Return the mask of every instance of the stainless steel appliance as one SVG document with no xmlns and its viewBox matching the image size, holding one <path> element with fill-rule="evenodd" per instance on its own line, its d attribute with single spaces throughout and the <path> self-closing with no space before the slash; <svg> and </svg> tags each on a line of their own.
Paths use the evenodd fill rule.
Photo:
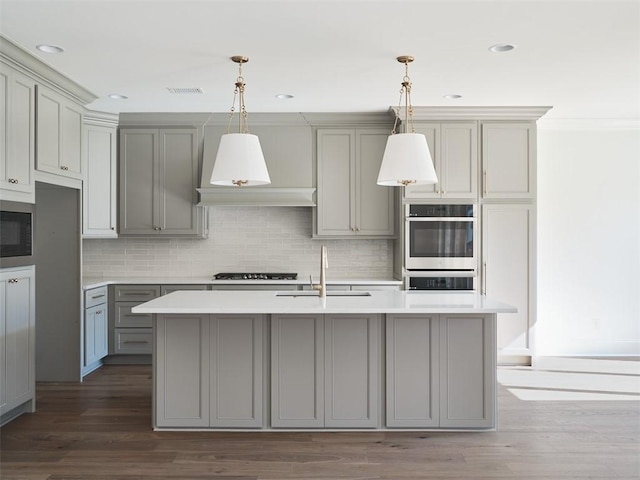
<svg viewBox="0 0 640 480">
<path fill-rule="evenodd" d="M 30 265 L 34 264 L 33 249 L 33 224 L 34 206 L 31 204 L 15 202 L 2 201 L 0 204 L 0 267 L 12 267 Z"/>
<path fill-rule="evenodd" d="M 405 223 L 405 268 L 409 270 L 466 270 L 473 271 L 477 270 L 476 211 L 476 206 L 472 204 L 407 204 L 406 208 Z"/>
<path fill-rule="evenodd" d="M 444 290 L 461 291 L 472 291 L 476 290 L 476 281 L 477 277 L 475 271 L 410 271 L 405 278 L 405 289 L 410 290 L 427 290 L 440 291 Z"/>
<path fill-rule="evenodd" d="M 297 273 L 257 273 L 249 272 L 251 273 L 241 272 L 224 272 L 222 273 L 218 273 L 214 275 L 214 280 L 297 280 Z"/>
</svg>

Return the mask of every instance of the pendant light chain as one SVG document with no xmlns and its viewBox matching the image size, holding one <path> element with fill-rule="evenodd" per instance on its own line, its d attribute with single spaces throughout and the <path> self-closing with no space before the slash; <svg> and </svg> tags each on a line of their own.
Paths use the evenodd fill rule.
<svg viewBox="0 0 640 480">
<path fill-rule="evenodd" d="M 246 110 L 244 97 L 245 87 L 244 79 L 242 75 L 242 64 L 246 62 L 249 59 L 240 59 L 235 60 L 238 64 L 239 72 L 235 84 L 233 100 L 229 115 L 229 120 L 227 129 L 227 133 L 230 133 L 231 124 L 235 113 L 235 109 L 236 99 L 239 99 L 238 131 L 238 133 L 249 133 L 248 118 L 248 114 Z"/>
<path fill-rule="evenodd" d="M 415 127 L 413 117 L 413 108 L 411 98 L 411 86 L 412 86 L 410 78 L 408 74 L 408 64 L 413 61 L 413 57 L 404 56 L 397 59 L 397 60 L 405 65 L 405 74 L 402 81 L 398 103 L 398 114 L 395 118 L 393 128 L 391 133 L 396 134 L 401 111 L 403 97 L 405 101 L 405 127 L 404 129 L 405 133 L 415 133 Z"/>
</svg>

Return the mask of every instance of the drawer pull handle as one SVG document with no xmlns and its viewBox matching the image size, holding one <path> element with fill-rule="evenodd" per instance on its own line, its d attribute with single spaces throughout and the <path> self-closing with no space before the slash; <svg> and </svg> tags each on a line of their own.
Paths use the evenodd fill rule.
<svg viewBox="0 0 640 480">
<path fill-rule="evenodd" d="M 133 291 L 129 292 L 124 292 L 119 294 L 122 296 L 133 296 L 146 295 L 148 296 L 153 295 L 150 292 L 140 291 Z"/>
<path fill-rule="evenodd" d="M 8 182 L 14 184 L 18 184 L 19 182 L 19 180 L 14 178 L 10 178 L 9 177 Z"/>
<path fill-rule="evenodd" d="M 98 315 L 104 313 L 101 311 L 103 310 L 99 310 L 95 312 L 97 316 Z"/>
<path fill-rule="evenodd" d="M 105 294 L 101 294 L 99 295 L 95 295 L 90 298 L 95 299 L 101 298 L 106 296 L 105 295 Z"/>
<path fill-rule="evenodd" d="M 148 344 L 151 342 L 147 341 L 124 341 L 123 344 Z"/>
</svg>

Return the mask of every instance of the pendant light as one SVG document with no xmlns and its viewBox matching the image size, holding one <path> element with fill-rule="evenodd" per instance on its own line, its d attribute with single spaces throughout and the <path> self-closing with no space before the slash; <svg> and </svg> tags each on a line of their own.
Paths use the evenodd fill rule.
<svg viewBox="0 0 640 480">
<path fill-rule="evenodd" d="M 229 122 L 226 134 L 222 135 L 218 149 L 210 181 L 212 185 L 235 186 L 249 186 L 271 184 L 270 179 L 258 137 L 249 133 L 248 122 L 248 115 L 246 111 L 244 98 L 245 84 L 242 75 L 242 65 L 249 61 L 248 57 L 242 56 L 234 56 L 230 59 L 239 65 L 239 72 L 235 85 L 233 102 L 229 116 Z M 238 133 L 230 133 L 231 126 L 235 110 L 236 97 L 239 97 Z"/>
<path fill-rule="evenodd" d="M 432 184 L 438 181 L 425 135 L 416 133 L 413 121 L 413 108 L 411 102 L 411 83 L 408 73 L 408 65 L 415 59 L 411 56 L 399 56 L 396 61 L 405 64 L 405 73 L 401 86 L 398 110 L 392 131 L 387 141 L 377 181 L 377 185 L 394 186 L 414 184 Z M 404 120 L 404 133 L 396 133 L 399 117 L 401 113 L 400 107 L 403 97 L 405 101 Z"/>
</svg>

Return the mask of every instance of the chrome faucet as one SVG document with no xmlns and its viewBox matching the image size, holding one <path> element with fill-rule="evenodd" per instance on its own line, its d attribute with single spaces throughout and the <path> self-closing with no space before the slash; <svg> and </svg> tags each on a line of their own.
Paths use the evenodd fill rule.
<svg viewBox="0 0 640 480">
<path fill-rule="evenodd" d="M 319 284 L 314 284 L 310 275 L 311 287 L 315 290 L 319 290 L 319 297 L 323 298 L 326 297 L 326 269 L 328 266 L 328 261 L 327 250 L 326 246 L 322 245 L 321 247 L 320 266 L 320 277 Z"/>
</svg>

